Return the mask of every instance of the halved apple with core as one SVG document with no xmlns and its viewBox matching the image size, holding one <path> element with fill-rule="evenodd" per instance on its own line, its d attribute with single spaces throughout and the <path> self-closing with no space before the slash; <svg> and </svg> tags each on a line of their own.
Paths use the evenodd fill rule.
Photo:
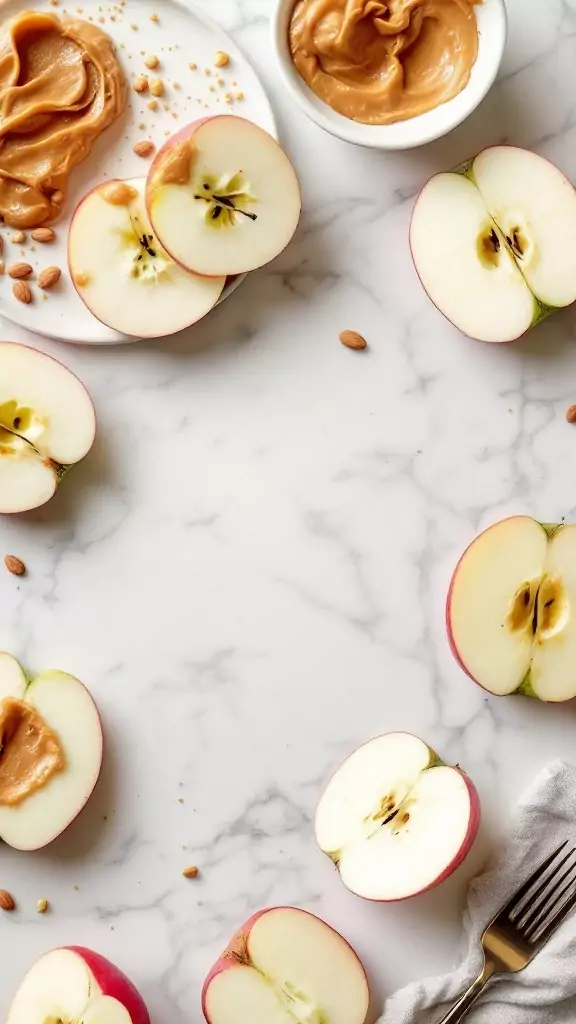
<svg viewBox="0 0 576 1024">
<path fill-rule="evenodd" d="M 320 800 L 316 813 L 315 832 L 318 845 L 335 863 L 345 886 L 359 896 L 376 901 L 396 901 L 424 892 L 447 878 L 465 858 L 476 836 L 480 818 L 480 802 L 474 786 L 461 769 L 444 765 L 433 751 L 420 739 L 407 733 L 388 733 L 373 739 L 352 753 L 332 777 Z"/>
<path fill-rule="evenodd" d="M 68 257 L 71 276 L 79 296 L 96 318 L 111 328 L 127 335 L 143 338 L 164 336 L 189 327 L 211 310 L 218 300 L 225 284 L 225 276 L 206 278 L 187 272 L 173 260 L 163 248 L 150 225 L 144 201 L 145 179 L 133 179 L 129 181 L 108 181 L 98 186 L 81 201 L 74 213 L 69 232 Z"/>
<path fill-rule="evenodd" d="M 134 986 L 122 972 L 102 956 L 86 948 L 73 946 L 55 949 L 42 956 L 25 975 L 8 1012 L 7 1024 L 150 1024 L 149 1014 L 142 998 Z"/>
<path fill-rule="evenodd" d="M 30 510 L 43 504 L 51 498 L 68 468 L 82 459 L 91 448 L 95 434 L 95 413 L 90 397 L 80 380 L 61 363 L 34 349 L 16 343 L 0 342 L 0 513 L 12 513 Z"/>
<path fill-rule="evenodd" d="M 448 594 L 446 616 L 448 636 L 453 654 L 469 676 L 485 689 L 496 695 L 521 693 L 553 703 L 576 697 L 576 623 L 570 611 L 576 606 L 576 526 L 542 524 L 527 516 L 515 516 L 498 522 L 478 536 L 463 554 L 453 575 Z"/>
<path fill-rule="evenodd" d="M 265 131 L 251 122 L 236 116 L 218 115 L 192 123 L 168 141 L 158 153 L 150 170 L 147 183 L 147 203 L 150 220 L 159 239 L 174 259 L 189 270 L 206 275 L 236 275 L 261 267 L 279 254 L 290 241 L 297 227 L 301 208 L 299 183 L 289 159 L 276 141 Z"/>
<path fill-rule="evenodd" d="M 368 1009 L 369 995 L 365 972 L 355 952 L 342 937 L 322 920 L 305 911 L 290 907 L 276 907 L 258 912 L 240 929 L 210 972 L 203 986 L 202 1007 L 208 1024 L 326 1024 L 364 1024 Z"/>
<path fill-rule="evenodd" d="M 46 671 L 29 682 L 18 662 L 9 654 L 0 652 L 0 839 L 18 850 L 36 850 L 50 843 L 76 818 L 88 800 L 96 784 L 102 763 L 103 741 L 100 719 L 95 705 L 87 689 L 77 678 L 60 671 Z"/>
<path fill-rule="evenodd" d="M 576 300 L 576 251 L 572 243 L 576 232 L 576 191 L 557 167 L 533 152 L 506 146 L 496 146 L 484 151 L 458 171 L 434 175 L 416 201 L 410 228 L 410 242 L 415 268 L 431 300 L 454 325 L 470 337 L 491 342 L 514 341 L 555 308 L 568 306 Z"/>
</svg>

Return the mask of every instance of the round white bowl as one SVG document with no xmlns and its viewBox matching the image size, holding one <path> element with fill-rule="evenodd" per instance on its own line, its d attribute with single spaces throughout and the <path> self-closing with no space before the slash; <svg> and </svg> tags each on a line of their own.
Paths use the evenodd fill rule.
<svg viewBox="0 0 576 1024">
<path fill-rule="evenodd" d="M 479 41 L 478 55 L 468 83 L 458 96 L 432 110 L 418 116 L 389 125 L 365 125 L 345 117 L 335 111 L 315 95 L 300 76 L 292 61 L 288 39 L 289 22 L 296 0 L 277 0 L 272 19 L 272 39 L 282 79 L 292 97 L 306 114 L 318 125 L 337 137 L 357 145 L 386 150 L 400 150 L 413 148 L 440 138 L 460 124 L 475 110 L 491 88 L 500 67 L 506 40 L 507 24 L 504 0 L 486 0 L 474 8 L 478 25 Z"/>
</svg>

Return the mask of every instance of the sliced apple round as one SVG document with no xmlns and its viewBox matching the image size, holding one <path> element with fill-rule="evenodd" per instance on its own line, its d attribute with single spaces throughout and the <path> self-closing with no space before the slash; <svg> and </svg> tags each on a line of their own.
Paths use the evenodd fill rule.
<svg viewBox="0 0 576 1024">
<path fill-rule="evenodd" d="M 576 607 L 576 526 L 541 524 L 528 516 L 515 516 L 496 523 L 477 537 L 463 554 L 452 577 L 447 600 L 446 617 L 448 636 L 452 652 L 466 673 L 483 688 L 496 695 L 522 693 L 550 702 L 569 700 L 576 696 L 576 620 L 570 612 Z"/>
<path fill-rule="evenodd" d="M 90 797 L 99 776 L 103 752 L 102 729 L 97 709 L 87 689 L 77 678 L 60 671 L 46 671 L 29 682 L 18 662 L 9 654 L 0 652 L 0 839 L 18 850 L 34 850 L 45 846 L 57 837 L 78 815 Z M 25 744 L 26 756 L 20 760 L 24 730 L 30 734 Z M 31 789 L 27 784 L 32 777 Z"/>
<path fill-rule="evenodd" d="M 576 302 L 576 249 L 574 245 L 576 234 L 576 192 L 570 182 L 556 166 L 537 154 L 517 147 L 495 146 L 480 153 L 471 165 L 470 174 L 479 191 L 488 212 L 504 236 L 522 274 L 532 292 L 541 303 L 553 308 L 564 307 Z"/>
<path fill-rule="evenodd" d="M 236 275 L 261 267 L 279 254 L 290 241 L 297 227 L 301 209 L 300 189 L 296 174 L 286 154 L 270 135 L 252 122 L 236 116 L 220 115 L 200 120 L 186 127 L 167 142 L 158 153 L 148 175 L 147 202 L 149 216 L 155 232 L 170 255 L 187 269 L 203 275 Z"/>
<path fill-rule="evenodd" d="M 0 513 L 14 513 L 38 507 L 51 498 L 68 468 L 82 459 L 91 448 L 95 434 L 95 413 L 90 397 L 80 380 L 60 362 L 36 350 L 20 344 L 0 341 Z"/>
<path fill-rule="evenodd" d="M 80 1024 L 150 1024 L 149 1014 L 142 998 L 134 986 L 122 972 L 102 956 L 82 947 L 62 947 L 44 954 L 26 974 L 14 998 L 8 1013 L 7 1024 Z"/>
<path fill-rule="evenodd" d="M 370 900 L 397 901 L 422 893 L 446 879 L 465 858 L 476 836 L 480 817 L 479 797 L 470 780 L 460 769 L 444 765 L 425 742 L 407 733 L 390 733 L 375 738 L 352 753 L 332 777 L 319 802 L 315 822 L 315 833 L 319 848 L 335 862 L 345 887 L 354 893 Z"/>
<path fill-rule="evenodd" d="M 365 972 L 355 952 L 339 934 L 322 920 L 305 911 L 290 907 L 275 907 L 256 913 L 238 932 L 210 972 L 203 986 L 202 1007 L 207 1024 L 305 1024 L 364 1024 L 368 1009 L 369 995 Z"/>
<path fill-rule="evenodd" d="M 165 336 L 187 328 L 207 314 L 217 302 L 225 285 L 225 276 L 203 277 L 187 272 L 172 259 L 161 245 L 150 224 L 145 207 L 145 179 L 132 179 L 126 182 L 112 181 L 103 183 L 88 194 L 77 207 L 69 229 L 68 258 L 71 277 L 81 299 L 96 318 L 114 330 L 140 338 Z"/>
</svg>

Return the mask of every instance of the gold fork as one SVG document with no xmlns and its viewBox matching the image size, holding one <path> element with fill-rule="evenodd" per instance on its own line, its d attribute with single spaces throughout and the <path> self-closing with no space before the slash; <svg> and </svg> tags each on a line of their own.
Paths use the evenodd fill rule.
<svg viewBox="0 0 576 1024">
<path fill-rule="evenodd" d="M 481 938 L 484 957 L 484 964 L 480 975 L 439 1024 L 455 1024 L 463 1018 L 493 975 L 522 971 L 543 947 L 576 904 L 576 850 L 565 841 L 538 867 L 487 927 Z"/>
</svg>

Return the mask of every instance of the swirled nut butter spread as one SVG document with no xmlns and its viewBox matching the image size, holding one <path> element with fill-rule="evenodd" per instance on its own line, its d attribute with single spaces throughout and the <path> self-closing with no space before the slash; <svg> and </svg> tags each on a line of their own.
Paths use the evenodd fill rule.
<svg viewBox="0 0 576 1024">
<path fill-rule="evenodd" d="M 53 775 L 65 767 L 64 755 L 58 737 L 52 732 L 38 713 L 31 705 L 13 698 L 5 698 L 0 703 L 0 805 L 15 806 L 48 782 Z"/>
<path fill-rule="evenodd" d="M 127 86 L 111 40 L 100 28 L 86 21 L 30 11 L 24 11 L 0 26 L 0 213 L 6 223 L 22 228 L 32 228 L 54 220 L 59 214 L 66 195 L 69 175 L 72 169 L 87 157 L 100 134 L 118 118 L 126 104 Z"/>
<path fill-rule="evenodd" d="M 478 32 L 474 6 L 482 0 L 298 0 L 291 17 L 289 39 L 293 61 L 301 76 L 317 96 L 342 115 L 365 124 L 388 124 L 410 118 L 435 108 L 458 95 L 467 84 L 478 53 Z"/>
</svg>

